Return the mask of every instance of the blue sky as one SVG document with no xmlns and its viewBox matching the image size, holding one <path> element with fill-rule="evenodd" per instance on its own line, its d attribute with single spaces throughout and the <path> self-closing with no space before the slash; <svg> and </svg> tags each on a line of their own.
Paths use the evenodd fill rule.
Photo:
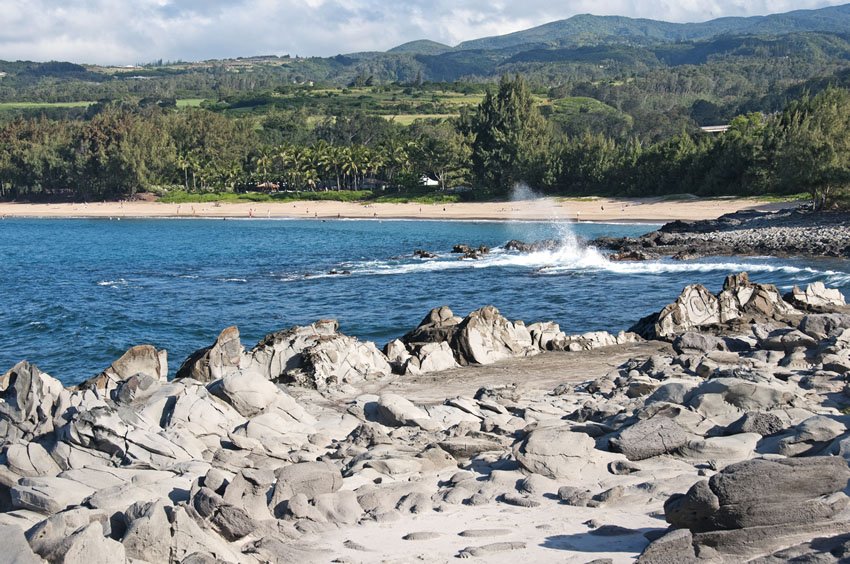
<svg viewBox="0 0 850 564">
<path fill-rule="evenodd" d="M 519 1 L 435 0 L 133 0 L 0 0 L 0 59 L 53 60 L 122 65 L 148 62 L 156 59 L 195 60 L 265 54 L 317 55 L 322 56 L 366 50 L 384 50 L 410 40 L 426 38 L 454 45 L 465 40 L 511 32 L 582 13 L 643 17 L 677 22 L 702 21 L 718 17 L 759 15 L 842 4 L 847 0 L 606 0 L 525 0 Z"/>
</svg>

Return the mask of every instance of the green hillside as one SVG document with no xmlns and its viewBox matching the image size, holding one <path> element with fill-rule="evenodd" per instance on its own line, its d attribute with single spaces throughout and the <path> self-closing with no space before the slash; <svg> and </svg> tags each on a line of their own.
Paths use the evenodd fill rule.
<svg viewBox="0 0 850 564">
<path fill-rule="evenodd" d="M 619 16 L 596 16 L 584 14 L 506 35 L 478 39 L 461 43 L 455 49 L 501 49 L 523 45 L 546 44 L 553 46 L 588 44 L 603 41 L 657 43 L 707 39 L 726 34 L 781 34 L 806 31 L 845 32 L 850 28 L 850 4 L 814 10 L 800 10 L 787 13 L 752 17 L 727 17 L 699 23 L 674 23 L 645 19 L 638 19 Z"/>
<path fill-rule="evenodd" d="M 418 40 L 402 44 L 387 51 L 389 53 L 403 53 L 425 55 L 438 55 L 446 52 L 452 50 L 452 47 L 441 43 L 429 40 Z"/>
</svg>

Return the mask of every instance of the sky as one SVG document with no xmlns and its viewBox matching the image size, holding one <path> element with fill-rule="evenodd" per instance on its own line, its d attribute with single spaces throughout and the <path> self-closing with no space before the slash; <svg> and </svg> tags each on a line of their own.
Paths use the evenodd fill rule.
<svg viewBox="0 0 850 564">
<path fill-rule="evenodd" d="M 725 16 L 750 16 L 843 4 L 845 0 L 606 0 L 428 0 L 27 0 L 0 0 L 0 60 L 65 60 L 80 63 L 129 65 L 146 63 L 160 59 L 192 61 L 240 56 L 271 55 L 327 56 L 360 51 L 385 50 L 411 40 L 429 39 L 452 45 L 470 39 L 503 34 L 584 13 L 650 18 L 676 22 L 702 21 Z"/>
</svg>

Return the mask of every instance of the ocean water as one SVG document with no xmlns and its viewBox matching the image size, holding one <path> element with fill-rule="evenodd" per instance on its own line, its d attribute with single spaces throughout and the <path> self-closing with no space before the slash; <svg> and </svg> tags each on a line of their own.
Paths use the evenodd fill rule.
<svg viewBox="0 0 850 564">
<path fill-rule="evenodd" d="M 192 350 L 209 345 L 224 326 L 237 325 L 248 348 L 267 333 L 324 318 L 338 318 L 343 332 L 382 344 L 414 327 L 431 308 L 445 304 L 461 315 L 490 303 L 511 319 L 556 320 L 567 333 L 595 330 L 618 331 L 673 300 L 687 283 L 702 283 L 717 292 L 727 274 L 748 271 L 755 281 L 775 283 L 782 289 L 819 280 L 850 294 L 850 260 L 831 260 L 717 257 L 685 262 L 614 263 L 580 241 L 600 236 L 639 235 L 657 226 L 550 222 L 496 222 L 297 220 L 175 220 L 6 219 L 0 222 L 0 373 L 24 358 L 66 383 L 76 383 L 101 371 L 132 345 L 147 343 L 167 349 L 172 373 Z M 512 238 L 529 241 L 555 237 L 563 242 L 560 250 L 523 255 L 504 251 L 501 246 Z M 492 246 L 493 252 L 480 261 L 460 260 L 449 252 L 456 243 Z M 438 259 L 423 260 L 411 257 L 416 248 L 438 253 Z"/>
</svg>

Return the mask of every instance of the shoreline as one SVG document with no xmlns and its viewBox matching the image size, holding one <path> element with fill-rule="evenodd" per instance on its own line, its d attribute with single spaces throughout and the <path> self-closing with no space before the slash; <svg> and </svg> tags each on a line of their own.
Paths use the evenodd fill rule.
<svg viewBox="0 0 850 564">
<path fill-rule="evenodd" d="M 670 201 L 659 198 L 622 199 L 600 198 L 592 200 L 578 199 L 544 198 L 514 202 L 490 202 L 431 204 L 402 204 L 380 203 L 370 204 L 330 201 L 310 201 L 243 203 L 205 203 L 167 204 L 156 202 L 120 202 L 39 204 L 23 203 L 0 203 L 0 218 L 125 219 L 159 218 L 188 219 L 339 219 L 505 221 L 567 221 L 587 223 L 662 223 L 674 220 L 704 220 L 743 210 L 773 211 L 793 206 L 790 202 L 773 203 L 750 199 L 719 199 Z"/>
</svg>

